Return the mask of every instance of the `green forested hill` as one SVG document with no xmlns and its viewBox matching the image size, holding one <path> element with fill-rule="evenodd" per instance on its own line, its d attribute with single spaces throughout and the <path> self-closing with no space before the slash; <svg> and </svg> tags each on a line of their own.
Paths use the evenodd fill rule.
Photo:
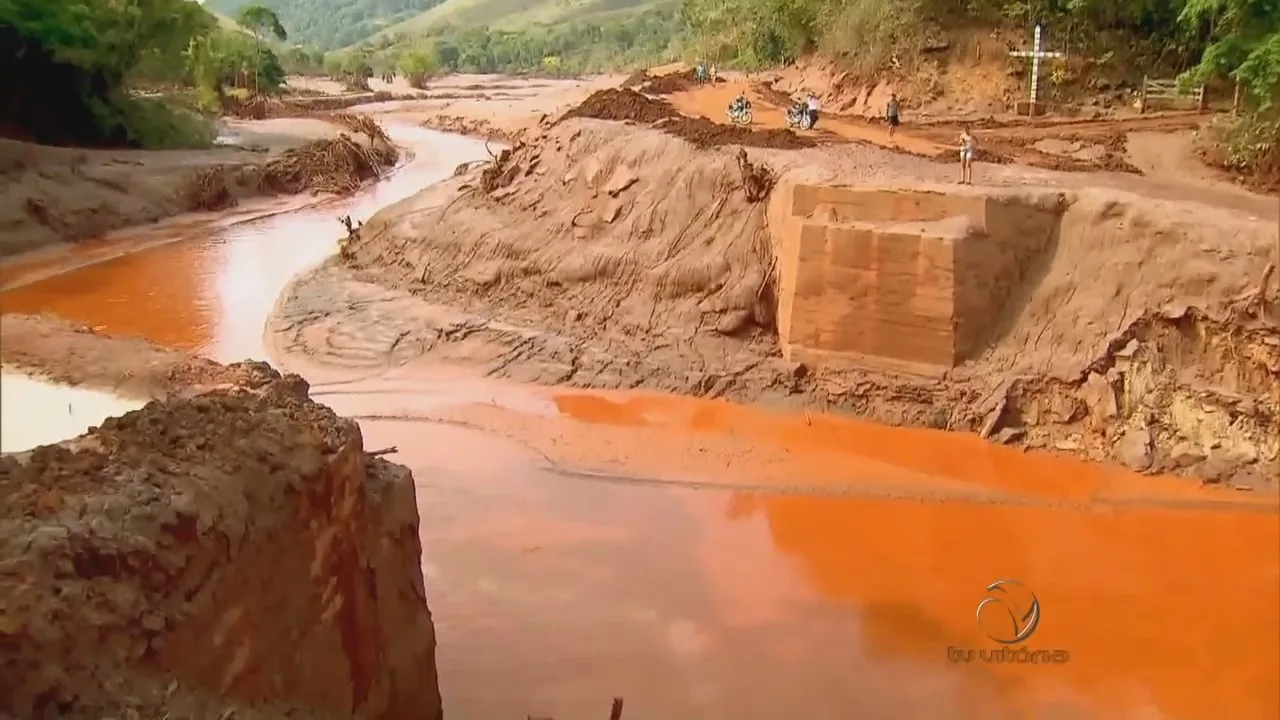
<svg viewBox="0 0 1280 720">
<path fill-rule="evenodd" d="M 327 50 L 346 46 L 358 42 L 399 21 L 414 17 L 438 4 L 442 0 L 206 0 L 206 6 L 211 10 L 233 17 L 240 7 L 253 2 L 274 10 L 289 33 L 291 42 L 315 46 Z"/>
<path fill-rule="evenodd" d="M 575 21 L 592 22 L 640 11 L 661 3 L 650 0 L 444 0 L 421 14 L 386 28 L 379 34 L 384 37 L 417 33 L 449 25 L 459 26 L 486 25 L 496 29 L 517 30 L 536 25 L 550 25 Z"/>
</svg>

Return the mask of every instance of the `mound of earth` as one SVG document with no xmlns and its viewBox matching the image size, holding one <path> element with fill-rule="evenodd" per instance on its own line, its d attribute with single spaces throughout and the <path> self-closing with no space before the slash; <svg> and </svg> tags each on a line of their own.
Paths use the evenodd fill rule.
<svg viewBox="0 0 1280 720">
<path fill-rule="evenodd" d="M 619 87 L 626 89 L 632 89 L 636 88 L 650 80 L 651 77 L 646 70 L 639 70 L 634 72 L 626 78 L 620 83 Z"/>
<path fill-rule="evenodd" d="M 664 119 L 678 117 L 679 113 L 666 101 L 651 98 L 639 92 L 626 88 L 607 88 L 592 93 L 581 103 L 564 114 L 561 121 L 576 118 L 590 118 L 617 121 L 631 121 L 646 124 L 651 124 Z"/>
<path fill-rule="evenodd" d="M 628 121 L 654 125 L 664 132 L 686 140 L 698 147 L 705 148 L 730 145 L 780 149 L 800 149 L 814 146 L 816 142 L 785 129 L 762 129 L 732 125 L 717 124 L 704 117 L 692 118 L 682 115 L 665 100 L 656 99 L 626 88 L 610 88 L 593 93 L 582 103 L 565 114 L 559 122 L 579 118 L 590 118 L 615 121 Z"/>
<path fill-rule="evenodd" d="M 225 369 L 238 383 L 193 390 L 114 419 L 74 440 L 0 458 L 0 593 L 3 597 L 0 715 L 29 718 L 307 717 L 328 718 L 442 717 L 434 657 L 434 631 L 425 599 L 412 477 L 406 469 L 365 453 L 357 426 L 308 399 L 305 380 L 280 375 L 264 364 L 245 363 Z"/>
<path fill-rule="evenodd" d="M 828 185 L 835 152 L 754 150 L 749 159 L 721 149 L 703 149 L 652 129 L 575 119 L 552 127 L 539 144 L 518 146 L 481 170 L 465 170 L 451 185 L 386 208 L 343 246 L 341 265 L 322 270 L 287 292 L 274 328 L 287 348 L 324 354 L 316 340 L 341 326 L 372 327 L 395 344 L 371 355 L 406 362 L 417 354 L 486 365 L 494 374 L 547 383 L 616 388 L 643 387 L 694 394 L 821 406 L 889 423 L 976 432 L 998 441 L 1124 463 L 1142 471 L 1179 472 L 1251 487 L 1274 476 L 1280 454 L 1280 342 L 1276 298 L 1254 290 L 1277 242 L 1274 225 L 1205 206 L 1192 206 L 1102 189 L 973 188 L 937 185 L 912 190 L 916 195 L 988 197 L 995 206 L 990 251 L 971 260 L 1003 262 L 998 236 L 1023 237 L 1046 212 L 1053 231 L 1000 285 L 999 307 L 978 321 L 980 340 L 957 366 L 938 376 L 856 359 L 787 359 L 778 332 L 796 297 L 811 303 L 854 288 L 831 279 L 828 290 L 795 287 L 798 228 L 861 222 L 824 203 L 796 215 L 793 198 L 801 183 L 833 197 L 849 189 Z M 889 234 L 971 231 L 958 215 L 939 224 L 884 226 Z M 827 312 L 832 333 L 880 310 L 836 305 Z M 920 201 L 887 189 L 873 213 L 911 212 Z M 334 292 L 347 293 L 346 310 L 333 311 Z M 899 276 L 886 276 L 884 283 L 911 287 Z M 853 262 L 836 247 L 830 261 Z M 766 204 L 756 189 L 773 187 Z"/>
<path fill-rule="evenodd" d="M 689 69 L 684 71 L 652 77 L 640 86 L 639 90 L 644 93 L 654 95 L 662 95 L 685 91 L 695 88 L 698 84 L 695 70 Z"/>
</svg>

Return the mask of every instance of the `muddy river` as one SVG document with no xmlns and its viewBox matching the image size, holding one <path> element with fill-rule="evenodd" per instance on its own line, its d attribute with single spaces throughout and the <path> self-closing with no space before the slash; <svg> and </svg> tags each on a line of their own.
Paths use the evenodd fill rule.
<svg viewBox="0 0 1280 720">
<path fill-rule="evenodd" d="M 885 428 L 836 418 L 791 416 L 717 402 L 639 394 L 569 392 L 497 383 L 449 367 L 356 378 L 313 367 L 314 396 L 341 413 L 360 418 L 367 447 L 397 446 L 417 480 L 427 587 L 438 630 L 441 684 L 449 717 L 491 718 L 553 715 L 561 720 L 604 718 L 611 696 L 626 697 L 625 718 L 844 719 L 856 718 L 1279 718 L 1280 709 L 1280 515 L 1274 498 L 1204 490 L 1185 480 L 1140 477 L 1115 469 L 990 447 L 971 437 Z M 449 174 L 459 162 L 485 157 L 481 143 L 388 122 L 393 137 L 416 151 L 412 162 L 360 198 L 246 220 L 246 215 L 190 219 L 4 268 L 0 306 L 7 312 L 53 312 L 113 333 L 133 334 L 223 360 L 266 359 L 263 323 L 286 280 L 334 251 L 342 213 L 361 217 Z M 27 382 L 19 388 L 5 377 L 5 424 L 16 414 L 12 403 L 49 408 L 33 443 L 84 430 L 87 413 L 120 411 L 105 398 L 69 400 L 58 389 Z M 1023 641 L 1001 645 L 1033 620 L 1038 623 Z"/>
</svg>

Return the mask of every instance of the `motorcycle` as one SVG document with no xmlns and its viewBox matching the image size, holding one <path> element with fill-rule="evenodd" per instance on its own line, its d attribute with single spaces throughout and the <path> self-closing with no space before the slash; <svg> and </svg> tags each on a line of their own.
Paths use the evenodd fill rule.
<svg viewBox="0 0 1280 720">
<path fill-rule="evenodd" d="M 752 124 L 753 118 L 751 107 L 731 107 L 728 110 L 728 118 L 732 124 L 744 125 L 748 125 Z"/>
<path fill-rule="evenodd" d="M 810 130 L 813 126 L 813 118 L 809 112 L 806 104 L 800 104 L 791 107 L 787 111 L 787 121 L 789 129 Z"/>
</svg>

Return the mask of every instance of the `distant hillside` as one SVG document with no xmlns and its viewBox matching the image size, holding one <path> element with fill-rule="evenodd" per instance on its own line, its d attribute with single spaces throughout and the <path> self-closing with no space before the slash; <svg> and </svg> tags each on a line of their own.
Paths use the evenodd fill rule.
<svg viewBox="0 0 1280 720">
<path fill-rule="evenodd" d="M 206 0 L 205 7 L 233 18 L 242 6 L 255 2 L 275 11 L 289 34 L 290 42 L 314 46 L 325 50 L 339 48 L 359 42 L 388 26 L 417 16 L 438 4 L 442 0 Z"/>
<path fill-rule="evenodd" d="M 660 0 L 446 0 L 414 17 L 383 29 L 377 36 L 412 35 L 445 26 L 487 25 L 491 28 L 517 30 L 536 25 L 551 25 L 577 21 L 595 21 L 639 11 L 665 3 Z"/>
<path fill-rule="evenodd" d="M 219 27 L 225 30 L 234 30 L 244 32 L 248 31 L 239 25 L 236 21 L 225 14 L 206 7 L 206 9 L 217 21 Z"/>
</svg>

